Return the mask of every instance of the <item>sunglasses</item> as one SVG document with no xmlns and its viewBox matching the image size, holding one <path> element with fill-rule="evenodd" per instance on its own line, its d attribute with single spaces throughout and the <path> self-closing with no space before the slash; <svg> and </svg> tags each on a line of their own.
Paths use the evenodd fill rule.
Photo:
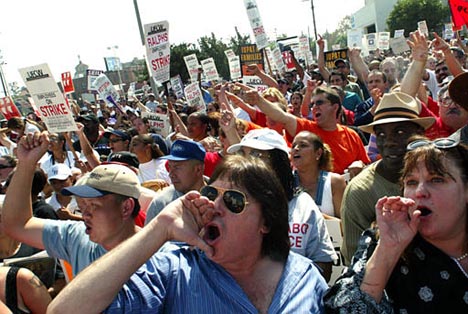
<svg viewBox="0 0 468 314">
<path fill-rule="evenodd" d="M 13 168 L 13 166 L 8 165 L 4 165 L 0 164 L 0 171 L 2 169 Z"/>
<path fill-rule="evenodd" d="M 246 201 L 246 195 L 242 192 L 237 190 L 229 189 L 224 189 L 216 187 L 209 185 L 205 185 L 207 186 L 202 187 L 200 191 L 200 195 L 207 197 L 210 201 L 215 201 L 219 194 L 222 193 L 222 197 L 225 205 L 229 211 L 236 214 L 240 214 L 244 210 L 246 205 L 250 203 Z"/>
<path fill-rule="evenodd" d="M 449 149 L 456 147 L 459 145 L 459 141 L 456 140 L 451 138 L 441 138 L 433 141 L 427 140 L 417 140 L 412 142 L 407 145 L 407 151 L 411 151 L 417 149 L 417 148 L 429 145 L 433 145 L 437 148 L 446 150 Z"/>
<path fill-rule="evenodd" d="M 326 100 L 316 100 L 316 101 L 311 103 L 311 107 L 316 106 L 320 106 L 330 101 Z"/>
</svg>

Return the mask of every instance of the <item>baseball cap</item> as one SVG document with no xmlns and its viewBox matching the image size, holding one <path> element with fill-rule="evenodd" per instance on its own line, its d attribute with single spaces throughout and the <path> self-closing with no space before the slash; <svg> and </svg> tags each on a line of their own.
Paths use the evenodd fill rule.
<svg viewBox="0 0 468 314">
<path fill-rule="evenodd" d="M 457 75 L 449 84 L 448 90 L 449 92 L 450 98 L 462 107 L 468 110 L 468 88 L 467 90 L 468 83 L 468 72 L 464 72 L 464 73 Z"/>
<path fill-rule="evenodd" d="M 56 163 L 58 164 L 55 164 L 49 169 L 47 173 L 48 181 L 56 179 L 57 180 L 65 180 L 71 176 L 72 176 L 72 171 L 67 165 L 60 163 Z"/>
<path fill-rule="evenodd" d="M 139 161 L 136 155 L 137 154 L 132 153 L 128 151 L 122 151 L 110 154 L 108 158 L 108 162 L 119 162 L 137 168 L 139 167 Z"/>
<path fill-rule="evenodd" d="M 349 62 L 345 59 L 339 58 L 341 59 L 338 59 L 334 61 L 335 67 L 337 67 L 339 63 L 343 63 L 347 66 L 349 67 Z"/>
<path fill-rule="evenodd" d="M 188 140 L 176 140 L 172 145 L 170 151 L 170 155 L 160 157 L 160 159 L 165 159 L 174 161 L 195 160 L 204 161 L 205 156 L 206 152 L 202 144 L 194 141 Z"/>
<path fill-rule="evenodd" d="M 267 128 L 263 128 L 261 129 L 255 129 L 248 132 L 242 139 L 240 143 L 232 145 L 227 149 L 227 153 L 234 153 L 238 151 L 243 147 L 247 147 L 260 150 L 269 150 L 278 149 L 283 151 L 287 154 L 289 154 L 289 149 L 285 140 L 279 133 L 271 129 Z"/>
<path fill-rule="evenodd" d="M 130 136 L 125 132 L 121 130 L 110 130 L 105 132 L 104 135 L 105 138 L 109 138 L 112 134 L 119 137 L 123 140 L 130 140 Z"/>
<path fill-rule="evenodd" d="M 86 114 L 88 115 L 84 115 L 77 117 L 76 121 L 77 120 L 79 122 L 84 120 L 89 121 L 91 121 L 95 123 L 99 123 L 99 121 L 97 117 L 95 116 L 97 115 L 91 114 Z"/>
<path fill-rule="evenodd" d="M 84 198 L 90 198 L 101 197 L 110 194 L 117 194 L 134 198 L 139 198 L 141 192 L 140 185 L 137 175 L 128 167 L 117 164 L 105 164 L 96 167 L 87 175 L 81 180 L 79 185 L 76 185 L 62 189 L 61 193 L 68 196 L 73 195 Z"/>
</svg>

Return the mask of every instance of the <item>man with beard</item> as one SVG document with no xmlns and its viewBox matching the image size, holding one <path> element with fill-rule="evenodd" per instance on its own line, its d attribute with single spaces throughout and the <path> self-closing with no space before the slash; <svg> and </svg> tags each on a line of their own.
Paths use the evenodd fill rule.
<svg viewBox="0 0 468 314">
<path fill-rule="evenodd" d="M 5 233 L 11 237 L 21 242 L 40 249 L 45 249 L 50 256 L 68 261 L 72 266 L 74 276 L 95 260 L 114 248 L 120 243 L 134 235 L 140 229 L 134 225 L 134 217 L 139 214 L 140 207 L 138 199 L 141 193 L 139 182 L 136 174 L 129 168 L 122 165 L 112 164 L 100 165 L 84 177 L 74 186 L 63 188 L 61 193 L 65 195 L 75 195 L 82 214 L 83 222 L 66 220 L 52 220 L 33 217 L 30 193 L 33 180 L 33 175 L 37 162 L 48 149 L 48 137 L 46 132 L 42 133 L 37 132 L 22 137 L 17 148 L 18 165 L 9 185 L 3 207 L 2 218 Z"/>
<path fill-rule="evenodd" d="M 345 259 L 345 263 L 349 265 L 351 258 L 356 250 L 361 233 L 370 226 L 375 219 L 375 205 L 378 199 L 386 195 L 400 195 L 400 188 L 398 181 L 402 167 L 408 139 L 415 134 L 423 134 L 425 130 L 433 124 L 435 119 L 433 117 L 419 118 L 421 106 L 414 98 L 404 93 L 395 92 L 384 95 L 376 109 L 373 122 L 359 128 L 366 132 L 375 134 L 377 146 L 382 158 L 366 168 L 348 184 L 344 192 L 341 210 L 343 229 L 343 238 L 342 253 Z"/>
</svg>

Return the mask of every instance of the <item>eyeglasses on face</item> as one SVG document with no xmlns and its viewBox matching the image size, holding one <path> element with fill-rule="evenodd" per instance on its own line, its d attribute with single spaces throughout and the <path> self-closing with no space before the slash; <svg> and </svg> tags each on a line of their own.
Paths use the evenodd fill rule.
<svg viewBox="0 0 468 314">
<path fill-rule="evenodd" d="M 237 190 L 231 189 L 225 189 L 208 185 L 205 186 L 200 189 L 200 195 L 207 197 L 210 201 L 215 201 L 219 194 L 222 193 L 223 202 L 228 210 L 236 214 L 240 214 L 245 208 L 247 204 L 250 204 L 246 200 L 246 195 L 242 192 Z"/>
<path fill-rule="evenodd" d="M 417 148 L 429 145 L 433 145 L 437 148 L 446 150 L 449 149 L 456 147 L 459 145 L 459 141 L 456 140 L 451 138 L 441 138 L 433 141 L 427 140 L 417 140 L 412 142 L 407 145 L 407 151 L 411 151 L 417 149 Z"/>
<path fill-rule="evenodd" d="M 311 103 L 311 107 L 316 106 L 320 106 L 324 104 L 329 102 L 329 100 L 316 100 L 316 101 Z"/>
<path fill-rule="evenodd" d="M 0 164 L 0 170 L 9 168 L 13 168 L 13 166 Z"/>
</svg>

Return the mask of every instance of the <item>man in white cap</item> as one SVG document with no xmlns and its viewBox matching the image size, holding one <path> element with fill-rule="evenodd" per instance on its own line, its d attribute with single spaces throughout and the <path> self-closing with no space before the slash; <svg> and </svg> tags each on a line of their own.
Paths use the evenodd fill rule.
<svg viewBox="0 0 468 314">
<path fill-rule="evenodd" d="M 376 220 L 375 211 L 375 205 L 378 199 L 386 195 L 401 195 L 401 190 L 398 183 L 409 138 L 415 134 L 423 135 L 425 129 L 429 128 L 436 120 L 432 117 L 418 118 L 422 106 L 412 97 L 402 92 L 392 92 L 384 95 L 376 109 L 373 122 L 359 128 L 367 133 L 375 133 L 377 146 L 381 155 L 382 159 L 368 166 L 347 185 L 343 197 L 341 209 L 341 215 L 343 227 L 343 244 L 341 248 L 346 263 L 349 264 L 351 259 L 355 252 L 362 232 L 371 226 L 372 222 Z"/>
<path fill-rule="evenodd" d="M 134 222 L 134 218 L 140 210 L 138 199 L 140 195 L 140 187 L 138 179 L 135 173 L 127 167 L 115 164 L 101 165 L 79 180 L 77 185 L 63 189 L 62 194 L 75 195 L 82 212 L 83 222 L 40 219 L 32 216 L 31 203 L 29 192 L 31 186 L 33 170 L 38 161 L 47 150 L 48 144 L 47 132 L 31 134 L 23 137 L 19 142 L 17 151 L 18 161 L 18 166 L 9 186 L 4 203 L 2 219 L 5 232 L 11 237 L 31 246 L 46 250 L 50 256 L 65 260 L 71 264 L 74 276 L 92 262 L 135 234 L 138 230 Z"/>
</svg>

